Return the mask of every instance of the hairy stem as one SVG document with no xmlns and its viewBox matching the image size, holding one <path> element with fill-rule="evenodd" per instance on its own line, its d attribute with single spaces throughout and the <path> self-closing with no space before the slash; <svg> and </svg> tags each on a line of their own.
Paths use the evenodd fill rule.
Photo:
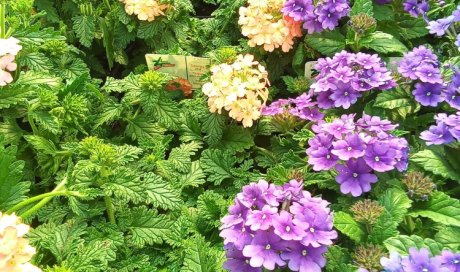
<svg viewBox="0 0 460 272">
<path fill-rule="evenodd" d="M 55 192 L 50 192 L 35 196 L 31 198 L 25 200 L 17 204 L 8 210 L 7 213 L 10 214 L 21 209 L 22 208 L 35 202 L 41 200 L 45 198 L 57 196 L 67 196 L 72 194 L 72 192 L 66 191 L 57 191 Z"/>
<path fill-rule="evenodd" d="M 110 223 L 115 224 L 116 224 L 116 222 L 114 210 L 112 200 L 110 196 L 104 196 L 104 200 L 106 207 L 108 216 Z"/>
<path fill-rule="evenodd" d="M 38 130 L 35 124 L 31 114 L 29 112 L 27 118 L 30 125 L 33 133 L 34 135 L 38 135 Z"/>
<path fill-rule="evenodd" d="M 32 215 L 45 205 L 50 201 L 51 201 L 54 196 L 54 195 L 43 198 L 39 203 L 38 203 L 28 210 L 19 216 L 25 218 Z M 51 193 L 56 192 L 61 192 L 61 191 L 65 186 L 67 182 L 67 175 L 55 188 Z"/>
<path fill-rule="evenodd" d="M 6 39 L 6 4 L 0 4 L 0 38 L 4 39 L 5 37 Z"/>
</svg>

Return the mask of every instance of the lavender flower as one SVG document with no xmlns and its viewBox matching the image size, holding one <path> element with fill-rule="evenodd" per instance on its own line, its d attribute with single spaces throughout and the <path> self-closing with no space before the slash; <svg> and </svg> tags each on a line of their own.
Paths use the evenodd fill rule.
<svg viewBox="0 0 460 272">
<path fill-rule="evenodd" d="M 309 148 L 307 149 L 308 163 L 312 165 L 314 171 L 327 170 L 334 168 L 339 172 L 335 179 L 340 185 L 341 192 L 345 194 L 351 193 L 355 197 L 371 190 L 371 184 L 377 182 L 377 177 L 373 172 L 386 172 L 395 169 L 402 172 L 406 170 L 408 165 L 408 156 L 409 150 L 407 141 L 403 138 L 399 138 L 389 133 L 398 126 L 393 124 L 389 121 L 364 114 L 362 118 L 355 122 L 354 121 L 355 114 L 345 115 L 328 123 L 324 121 L 319 121 L 317 125 L 313 125 L 312 130 L 317 134 L 313 138 L 309 140 Z"/>
<path fill-rule="evenodd" d="M 417 83 L 413 92 L 412 93 L 417 101 L 422 105 L 425 106 L 432 106 L 434 107 L 444 100 L 444 98 L 442 95 L 443 89 L 443 85 L 439 84 L 424 83 L 420 82 L 422 83 Z"/>
<path fill-rule="evenodd" d="M 391 75 L 381 60 L 377 55 L 371 55 L 363 53 L 350 53 L 343 51 L 338 53 L 332 58 L 319 59 L 315 69 L 320 72 L 311 88 L 317 96 L 318 106 L 322 108 L 342 107 L 348 109 L 352 104 L 356 103 L 357 99 L 362 96 L 363 92 L 375 89 L 382 90 L 392 89 L 396 84 Z"/>
<path fill-rule="evenodd" d="M 355 197 L 362 195 L 362 194 L 371 190 L 371 184 L 378 182 L 377 175 L 371 174 L 372 170 L 365 162 L 362 158 L 355 160 L 350 160 L 344 165 L 337 165 L 336 169 L 339 173 L 335 180 L 341 185 L 340 188 L 341 192 L 345 194 L 351 193 Z"/>
<path fill-rule="evenodd" d="M 443 80 L 440 69 L 440 64 L 437 57 L 433 54 L 431 50 L 423 46 L 419 46 L 418 48 L 414 48 L 411 52 L 406 53 L 399 64 L 398 70 L 403 76 L 412 80 L 416 80 L 421 81 L 416 84 L 413 93 L 416 101 L 425 106 L 436 106 L 441 102 L 445 100 L 445 96 L 441 94 L 444 92 Z"/>
<path fill-rule="evenodd" d="M 422 271 L 437 272 L 456 272 L 460 271 L 460 254 L 456 254 L 445 249 L 440 256 L 432 256 L 427 248 L 422 248 L 419 250 L 415 248 L 410 248 L 407 256 L 402 256 L 395 252 L 390 252 L 390 258 L 383 257 L 380 262 L 383 267 L 385 272 L 418 272 Z"/>
<path fill-rule="evenodd" d="M 418 17 L 421 15 L 425 15 L 426 13 L 429 9 L 429 4 L 427 0 L 405 0 L 403 4 L 404 8 L 404 10 L 414 17 Z"/>
<path fill-rule="evenodd" d="M 454 21 L 455 17 L 452 15 L 438 20 L 430 21 L 428 24 L 427 28 L 429 29 L 429 33 L 433 34 L 437 36 L 443 36 L 446 32 L 447 29 L 451 26 Z"/>
<path fill-rule="evenodd" d="M 305 93 L 295 98 L 285 99 L 280 99 L 273 102 L 268 106 L 262 107 L 262 115 L 269 116 L 280 116 L 284 114 L 289 114 L 294 116 L 302 120 L 316 121 L 321 120 L 324 116 L 324 114 L 320 112 L 317 106 L 317 102 L 312 102 L 312 93 Z"/>
<path fill-rule="evenodd" d="M 422 131 L 420 138 L 426 141 L 428 145 L 439 145 L 452 143 L 455 140 L 460 140 L 460 112 L 456 112 L 458 113 L 448 116 L 444 114 L 439 114 L 435 117 L 436 121 L 436 125 L 431 126 L 427 131 Z"/>
<path fill-rule="evenodd" d="M 444 94 L 446 102 L 452 107 L 458 110 L 460 110 L 460 71 L 457 67 L 453 69 L 454 73 L 451 79 L 451 81 L 445 90 L 444 89 Z"/>
<path fill-rule="evenodd" d="M 304 21 L 303 27 L 311 34 L 315 32 L 321 32 L 326 29 L 333 30 L 338 24 L 340 19 L 348 15 L 350 8 L 348 0 L 325 0 L 316 5 L 310 0 L 287 0 L 281 10 L 284 15 L 291 17 L 296 21 Z"/>
<path fill-rule="evenodd" d="M 318 197 L 312 197 L 310 193 L 302 190 L 303 183 L 296 180 L 292 180 L 282 186 L 275 186 L 262 180 L 257 183 L 252 183 L 244 187 L 242 191 L 235 199 L 235 203 L 229 209 L 229 214 L 223 218 L 220 236 L 224 238 L 224 247 L 227 259 L 223 267 L 233 272 L 260 272 L 264 268 L 271 271 L 278 267 L 283 267 L 287 266 L 294 271 L 320 271 L 325 266 L 326 261 L 323 255 L 327 250 L 327 246 L 332 244 L 332 240 L 337 238 L 337 232 L 333 230 L 333 221 L 328 202 Z M 247 201 L 248 196 L 256 196 L 250 203 L 258 205 L 242 205 L 241 200 Z"/>
</svg>

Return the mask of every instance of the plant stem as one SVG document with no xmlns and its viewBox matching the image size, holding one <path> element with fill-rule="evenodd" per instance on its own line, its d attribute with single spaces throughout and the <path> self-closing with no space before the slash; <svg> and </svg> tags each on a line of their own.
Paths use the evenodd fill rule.
<svg viewBox="0 0 460 272">
<path fill-rule="evenodd" d="M 104 196 L 104 201 L 106 206 L 107 212 L 109 219 L 110 223 L 115 224 L 116 224 L 115 216 L 113 206 L 112 200 L 110 196 Z"/>
<path fill-rule="evenodd" d="M 31 198 L 25 200 L 17 204 L 11 208 L 5 213 L 10 214 L 26 206 L 35 202 L 43 199 L 44 198 L 58 196 L 66 196 L 70 194 L 70 192 L 68 191 L 58 191 L 54 192 L 50 192 L 35 196 Z"/>
<path fill-rule="evenodd" d="M 103 1 L 106 6 L 110 12 L 112 9 L 108 0 L 105 0 Z"/>
<path fill-rule="evenodd" d="M 30 125 L 32 129 L 32 131 L 34 135 L 38 135 L 38 130 L 34 122 L 31 114 L 29 112 L 27 118 Z"/>
<path fill-rule="evenodd" d="M 4 39 L 5 37 L 6 39 L 6 4 L 0 4 L 0 38 Z"/>
<path fill-rule="evenodd" d="M 53 198 L 53 196 L 50 196 L 43 198 L 41 201 L 28 210 L 22 214 L 20 216 L 23 218 L 25 218 L 33 214 L 45 205 Z M 66 185 L 67 181 L 67 176 L 65 176 L 63 180 L 58 184 L 52 192 L 59 192 Z"/>
</svg>

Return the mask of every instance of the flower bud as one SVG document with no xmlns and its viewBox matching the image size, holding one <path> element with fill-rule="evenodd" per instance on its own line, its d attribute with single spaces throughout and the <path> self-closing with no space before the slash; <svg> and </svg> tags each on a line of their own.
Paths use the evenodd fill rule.
<svg viewBox="0 0 460 272">
<path fill-rule="evenodd" d="M 350 20 L 350 26 L 356 33 L 361 35 L 371 30 L 376 27 L 376 20 L 372 17 L 364 13 L 359 13 L 359 14 L 352 16 Z"/>
<path fill-rule="evenodd" d="M 368 199 L 364 199 L 366 200 L 356 202 L 351 208 L 350 210 L 354 215 L 354 219 L 359 222 L 367 224 L 375 224 L 378 219 L 384 210 L 384 208 L 376 201 L 375 201 Z"/>
<path fill-rule="evenodd" d="M 426 201 L 431 194 L 433 190 L 436 186 L 431 180 L 430 178 L 426 177 L 420 172 L 412 172 L 408 173 L 402 182 L 406 186 L 409 197 Z"/>
<path fill-rule="evenodd" d="M 370 272 L 375 272 L 383 270 L 380 263 L 380 259 L 384 254 L 382 248 L 376 245 L 361 245 L 356 248 L 353 258 L 356 265 L 362 268 L 366 269 Z"/>
</svg>

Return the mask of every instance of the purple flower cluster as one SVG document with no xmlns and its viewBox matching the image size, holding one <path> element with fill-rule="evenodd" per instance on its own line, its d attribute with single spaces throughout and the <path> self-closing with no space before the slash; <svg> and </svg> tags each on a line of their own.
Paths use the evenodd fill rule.
<svg viewBox="0 0 460 272">
<path fill-rule="evenodd" d="M 356 197 L 371 190 L 371 184 L 377 182 L 377 177 L 373 171 L 386 172 L 396 168 L 399 171 L 406 171 L 408 163 L 408 142 L 403 138 L 399 138 L 389 133 L 397 127 L 387 120 L 382 120 L 378 117 L 371 116 L 364 114 L 362 118 L 354 123 L 354 114 L 349 115 L 343 115 L 329 123 L 322 121 L 312 127 L 313 131 L 316 133 L 315 137 L 309 140 L 309 147 L 307 153 L 309 157 L 308 163 L 312 165 L 314 171 L 329 170 L 335 167 L 338 173 L 336 180 L 340 185 L 340 189 L 342 193 L 346 194 L 350 193 Z"/>
<path fill-rule="evenodd" d="M 441 113 L 435 116 L 436 124 L 432 126 L 427 130 L 422 132 L 420 138 L 426 141 L 428 145 L 438 145 L 447 144 L 452 142 L 456 140 L 460 140 L 460 112 L 456 112 L 458 113 L 449 116 L 445 113 Z"/>
<path fill-rule="evenodd" d="M 373 55 L 362 53 L 351 53 L 344 51 L 335 54 L 333 58 L 326 58 L 318 59 L 315 69 L 319 71 L 316 81 L 311 87 L 317 95 L 318 107 L 327 109 L 334 107 L 342 107 L 347 109 L 356 102 L 363 92 L 375 89 L 386 90 L 395 87 L 396 84 L 391 75 L 391 73 L 386 67 L 378 55 Z"/>
<path fill-rule="evenodd" d="M 442 251 L 441 255 L 437 256 L 431 257 L 428 249 L 424 248 L 418 250 L 415 248 L 409 248 L 409 256 L 401 256 L 395 252 L 391 252 L 389 258 L 382 257 L 381 264 L 386 272 L 417 272 L 421 271 L 438 272 L 460 272 L 460 254 L 456 254 L 448 250 Z"/>
<path fill-rule="evenodd" d="M 419 17 L 420 15 L 425 16 L 429 9 L 429 4 L 428 0 L 405 0 L 403 4 L 404 10 L 414 17 Z"/>
<path fill-rule="evenodd" d="M 412 92 L 416 101 L 425 106 L 436 106 L 444 100 L 442 92 L 443 90 L 443 80 L 440 69 L 440 63 L 436 55 L 429 49 L 424 46 L 420 46 L 405 54 L 399 65 L 398 70 L 403 76 L 410 79 L 419 81 L 415 86 L 415 88 Z"/>
<path fill-rule="evenodd" d="M 323 255 L 327 250 L 327 246 L 331 245 L 333 239 L 337 238 L 337 233 L 333 229 L 332 215 L 330 211 L 328 202 L 318 197 L 312 197 L 309 192 L 302 190 L 304 184 L 294 179 L 282 186 L 276 186 L 262 180 L 257 183 L 252 183 L 243 187 L 242 192 L 237 195 L 233 205 L 229 207 L 229 214 L 222 218 L 222 224 L 220 236 L 224 238 L 227 260 L 223 267 L 233 272 L 261 272 L 263 268 L 273 270 L 277 267 L 287 266 L 291 271 L 303 271 L 320 272 L 326 261 Z"/>
<path fill-rule="evenodd" d="M 349 14 L 350 9 L 349 0 L 324 0 L 315 6 L 312 0 L 287 0 L 281 10 L 284 15 L 291 17 L 296 21 L 300 21 L 304 22 L 303 27 L 310 34 L 317 32 L 321 32 L 326 29 L 332 30 L 339 24 L 339 20 Z"/>
<path fill-rule="evenodd" d="M 262 115 L 271 116 L 282 114 L 286 112 L 299 118 L 303 120 L 316 121 L 321 120 L 324 116 L 324 114 L 320 112 L 317 106 L 317 102 L 312 101 L 311 91 L 310 93 L 305 93 L 295 98 L 285 99 L 279 99 L 273 102 L 269 106 L 265 106 L 262 110 Z"/>
<path fill-rule="evenodd" d="M 457 68 L 453 68 L 453 72 L 454 72 L 450 82 L 445 89 L 444 92 L 445 101 L 453 108 L 460 110 L 460 70 Z"/>
</svg>

